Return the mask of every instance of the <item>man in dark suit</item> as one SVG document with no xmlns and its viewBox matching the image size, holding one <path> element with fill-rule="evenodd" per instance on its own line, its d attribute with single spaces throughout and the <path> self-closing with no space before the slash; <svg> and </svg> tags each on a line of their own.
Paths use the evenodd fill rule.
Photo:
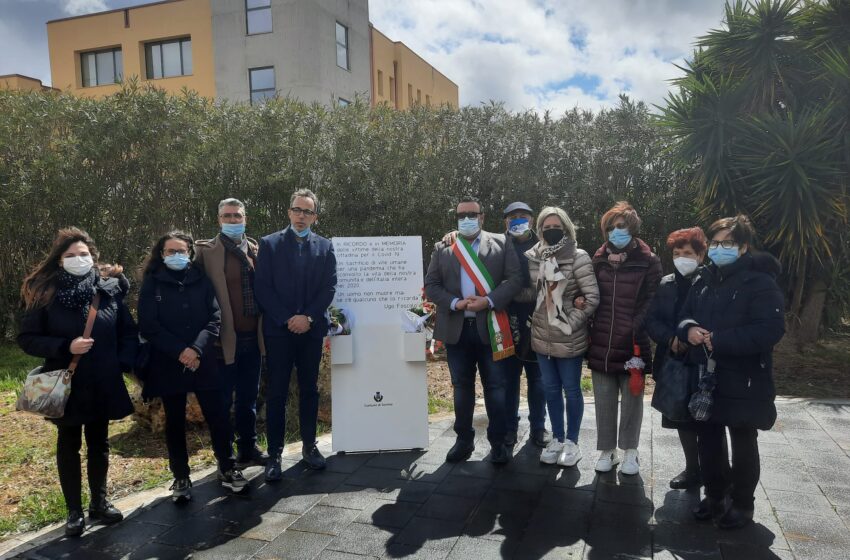
<svg viewBox="0 0 850 560">
<path fill-rule="evenodd" d="M 292 367 L 296 367 L 299 390 L 299 416 L 303 459 L 310 468 L 318 470 L 325 468 L 325 460 L 316 447 L 316 430 L 319 396 L 317 384 L 324 337 L 328 329 L 326 312 L 333 299 L 337 280 L 335 255 L 330 241 L 312 232 L 310 227 L 316 222 L 319 208 L 316 195 L 305 188 L 292 194 L 288 213 L 290 226 L 281 231 L 261 238 L 255 273 L 255 295 L 263 311 L 263 332 L 266 348 L 269 377 L 267 391 L 267 433 L 269 458 L 265 470 L 265 480 L 276 481 L 281 479 L 281 458 L 285 429 L 285 414 Z"/>
<path fill-rule="evenodd" d="M 506 445 L 505 369 L 500 358 L 512 355 L 513 347 L 502 343 L 510 341 L 510 330 L 491 336 L 492 311 L 503 312 L 521 289 L 520 267 L 516 252 L 505 248 L 505 236 L 480 230 L 485 217 L 477 199 L 466 198 L 456 206 L 459 239 L 454 244 L 438 243 L 432 255 L 425 281 L 426 295 L 438 306 L 434 337 L 446 344 L 448 362 L 454 393 L 456 443 L 447 454 L 446 461 L 456 462 L 468 459 L 474 449 L 473 415 L 475 400 L 475 373 L 477 368 L 481 376 L 488 419 L 487 436 L 491 446 L 491 462 L 499 464 L 509 462 L 510 456 Z"/>
</svg>

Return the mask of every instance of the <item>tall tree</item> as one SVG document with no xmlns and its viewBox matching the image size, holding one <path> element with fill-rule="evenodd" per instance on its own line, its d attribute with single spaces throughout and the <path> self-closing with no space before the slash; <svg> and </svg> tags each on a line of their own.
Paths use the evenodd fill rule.
<svg viewBox="0 0 850 560">
<path fill-rule="evenodd" d="M 834 282 L 850 264 L 844 232 L 848 222 L 848 179 L 850 175 L 850 0 L 803 2 L 799 0 L 762 0 L 727 4 L 724 26 L 700 37 L 692 60 L 683 69 L 684 75 L 675 81 L 680 91 L 668 95 L 660 120 L 678 141 L 678 156 L 695 167 L 692 179 L 701 198 L 704 219 L 742 212 L 750 215 L 760 232 L 765 247 L 783 262 L 788 289 L 790 326 L 799 342 L 813 341 L 818 335 L 827 298 L 846 308 L 848 285 Z"/>
</svg>

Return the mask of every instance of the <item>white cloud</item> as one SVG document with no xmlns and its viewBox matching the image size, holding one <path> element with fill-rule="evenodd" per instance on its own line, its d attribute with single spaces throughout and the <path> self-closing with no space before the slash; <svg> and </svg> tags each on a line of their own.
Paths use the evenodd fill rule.
<svg viewBox="0 0 850 560">
<path fill-rule="evenodd" d="M 462 104 L 474 105 L 492 99 L 504 101 L 510 109 L 520 110 L 529 108 L 559 112 L 576 107 L 592 109 L 615 104 L 621 91 L 649 103 L 661 103 L 669 88 L 669 80 L 679 73 L 672 63 L 680 63 L 690 55 L 697 37 L 720 25 L 723 12 L 723 0 L 607 0 L 593 3 L 576 0 L 423 0 L 403 2 L 395 0 L 370 0 L 370 18 L 377 28 L 414 49 L 459 85 Z"/>
<path fill-rule="evenodd" d="M 63 0 L 62 5 L 64 12 L 70 16 L 80 15 L 107 10 L 108 8 L 105 0 Z"/>
</svg>

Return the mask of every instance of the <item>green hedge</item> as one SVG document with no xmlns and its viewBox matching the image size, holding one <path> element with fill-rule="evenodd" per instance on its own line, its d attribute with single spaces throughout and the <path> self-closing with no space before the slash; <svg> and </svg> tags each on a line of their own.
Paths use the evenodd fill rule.
<svg viewBox="0 0 850 560">
<path fill-rule="evenodd" d="M 202 238 L 216 234 L 216 203 L 232 195 L 248 204 L 248 234 L 257 237 L 285 227 L 290 194 L 300 186 L 316 190 L 323 206 L 317 231 L 326 236 L 422 235 L 427 261 L 432 243 L 453 227 L 454 202 L 464 193 L 479 196 L 488 210 L 487 229 L 502 231 L 501 208 L 519 198 L 539 209 L 544 203 L 564 206 L 579 226 L 579 245 L 593 251 L 601 244 L 597 219 L 615 200 L 631 200 L 645 220 L 642 236 L 658 250 L 669 230 L 695 224 L 693 197 L 682 169 L 677 168 L 646 106 L 623 97 L 618 107 L 593 114 L 576 109 L 561 116 L 508 111 L 498 103 L 463 109 L 418 109 L 403 113 L 359 101 L 345 108 L 330 108 L 281 98 L 259 107 L 208 100 L 189 93 L 177 97 L 129 84 L 122 92 L 99 101 L 62 94 L 0 92 L 0 207 L 6 223 L 0 244 L 0 326 L 8 336 L 12 333 L 21 277 L 44 255 L 57 228 L 74 224 L 87 230 L 97 242 L 104 261 L 118 262 L 135 270 L 154 238 L 171 227 L 181 227 Z"/>
</svg>

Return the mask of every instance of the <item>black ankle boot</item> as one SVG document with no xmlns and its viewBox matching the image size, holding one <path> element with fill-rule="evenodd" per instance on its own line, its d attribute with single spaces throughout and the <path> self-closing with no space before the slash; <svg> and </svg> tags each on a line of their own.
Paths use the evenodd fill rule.
<svg viewBox="0 0 850 560">
<path fill-rule="evenodd" d="M 83 533 L 85 526 L 85 519 L 81 510 L 71 510 L 68 515 L 65 530 L 65 535 L 69 537 L 79 537 Z"/>
<path fill-rule="evenodd" d="M 746 510 L 737 508 L 733 505 L 714 523 L 718 528 L 726 530 L 743 528 L 752 521 L 754 512 L 753 510 Z"/>
<path fill-rule="evenodd" d="M 669 481 L 669 485 L 671 489 L 688 489 L 700 487 L 702 483 L 700 474 L 698 470 L 690 470 L 686 469 Z"/>
<path fill-rule="evenodd" d="M 693 517 L 699 521 L 718 520 L 725 512 L 725 499 L 717 500 L 707 497 L 701 501 L 697 507 L 692 510 Z"/>
<path fill-rule="evenodd" d="M 103 499 L 98 503 L 91 503 L 88 511 L 90 520 L 99 521 L 104 524 L 111 524 L 119 522 L 123 519 L 123 514 L 107 500 Z"/>
</svg>

